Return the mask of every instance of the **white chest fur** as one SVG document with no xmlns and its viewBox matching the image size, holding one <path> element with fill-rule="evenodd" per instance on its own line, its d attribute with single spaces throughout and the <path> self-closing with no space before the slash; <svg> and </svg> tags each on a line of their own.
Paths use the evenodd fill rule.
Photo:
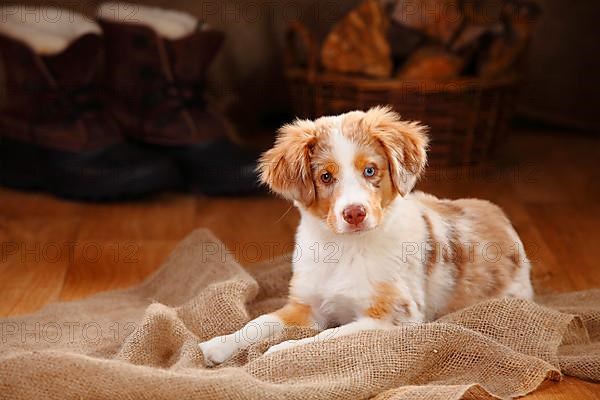
<svg viewBox="0 0 600 400">
<path fill-rule="evenodd" d="M 329 326 L 348 323 L 355 319 L 368 309 L 376 295 L 378 285 L 384 282 L 392 284 L 407 296 L 423 304 L 424 300 L 424 287 L 421 258 L 419 251 L 420 245 L 416 239 L 425 234 L 423 224 L 414 216 L 420 216 L 419 210 L 413 210 L 406 203 L 389 209 L 390 214 L 386 216 L 386 223 L 372 231 L 356 234 L 335 234 L 309 213 L 303 212 L 296 238 L 296 252 L 294 256 L 294 278 L 291 295 L 312 306 L 319 325 Z"/>
</svg>

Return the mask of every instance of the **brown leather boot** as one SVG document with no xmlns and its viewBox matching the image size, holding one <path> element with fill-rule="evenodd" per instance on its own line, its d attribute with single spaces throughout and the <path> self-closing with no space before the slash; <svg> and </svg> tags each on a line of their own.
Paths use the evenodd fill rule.
<svg viewBox="0 0 600 400">
<path fill-rule="evenodd" d="M 105 33 L 107 60 L 107 86 L 111 88 L 113 110 L 127 135 L 156 149 L 162 154 L 169 154 L 178 165 L 190 189 L 207 194 L 242 194 L 256 191 L 258 186 L 255 172 L 256 152 L 247 151 L 230 141 L 232 127 L 224 116 L 208 103 L 205 97 L 205 80 L 206 72 L 222 44 L 224 37 L 221 32 L 206 28 L 190 15 L 173 11 L 122 3 L 106 3 L 98 9 L 98 19 Z"/>
<path fill-rule="evenodd" d="M 134 197 L 164 189 L 174 185 L 179 178 L 176 170 L 170 162 L 125 142 L 118 125 L 110 113 L 104 110 L 97 81 L 103 47 L 100 26 L 68 11 L 53 9 L 52 13 L 43 13 L 44 9 L 39 9 L 40 14 L 18 14 L 19 7 L 1 11 L 5 20 L 0 26 L 0 51 L 3 61 L 5 76 L 6 99 L 0 111 L 0 184 L 25 189 L 44 189 L 65 197 L 94 200 L 112 200 L 125 197 Z M 39 15 L 60 15 L 58 20 L 46 21 Z"/>
</svg>

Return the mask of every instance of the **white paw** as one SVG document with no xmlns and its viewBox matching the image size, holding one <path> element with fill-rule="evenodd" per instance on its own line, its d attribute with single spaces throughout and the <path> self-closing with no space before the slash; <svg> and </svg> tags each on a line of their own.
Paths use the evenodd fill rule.
<svg viewBox="0 0 600 400">
<path fill-rule="evenodd" d="M 199 346 L 204 356 L 207 365 L 212 366 L 220 364 L 228 359 L 237 351 L 239 347 L 235 341 L 225 336 L 220 336 L 199 344 Z"/>
<path fill-rule="evenodd" d="M 299 345 L 299 340 L 288 340 L 272 346 L 263 354 L 270 354 L 279 351 L 295 347 Z"/>
</svg>

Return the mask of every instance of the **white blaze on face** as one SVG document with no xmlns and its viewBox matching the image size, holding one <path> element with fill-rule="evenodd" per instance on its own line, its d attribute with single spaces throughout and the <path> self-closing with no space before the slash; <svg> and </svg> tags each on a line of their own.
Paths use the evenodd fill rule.
<svg viewBox="0 0 600 400">
<path fill-rule="evenodd" d="M 363 206 L 366 211 L 366 217 L 362 225 L 364 229 L 369 229 L 372 224 L 372 216 L 369 209 L 369 200 L 370 194 L 364 182 L 362 171 L 358 171 L 355 165 L 355 161 L 358 149 L 358 146 L 344 135 L 341 130 L 341 119 L 338 119 L 336 126 L 331 130 L 331 141 L 332 153 L 338 166 L 339 170 L 336 177 L 336 189 L 337 197 L 334 201 L 334 210 L 336 222 L 336 227 L 339 232 L 348 232 L 353 230 L 353 227 L 344 220 L 343 213 L 346 208 L 352 205 L 358 205 Z"/>
</svg>

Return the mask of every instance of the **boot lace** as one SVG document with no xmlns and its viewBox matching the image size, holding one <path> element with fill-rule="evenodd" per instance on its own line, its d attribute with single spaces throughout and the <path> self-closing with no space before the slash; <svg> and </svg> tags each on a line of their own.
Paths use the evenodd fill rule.
<svg viewBox="0 0 600 400">
<path fill-rule="evenodd" d="M 67 119 L 68 121 L 73 122 L 81 118 L 84 114 L 98 112 L 104 109 L 104 105 L 99 96 L 101 89 L 97 84 L 88 84 L 66 89 L 67 88 L 51 89 L 34 87 L 29 89 L 40 99 L 40 102 L 43 106 L 38 109 L 38 114 L 36 120 L 41 121 L 54 120 L 59 116 Z"/>
<path fill-rule="evenodd" d="M 203 85 L 195 81 L 187 81 L 177 80 L 170 82 L 165 82 L 161 89 L 156 91 L 153 95 L 147 96 L 143 101 L 143 109 L 147 112 L 162 104 L 169 104 L 171 105 L 164 115 L 159 116 L 159 124 L 166 124 L 175 118 L 177 118 L 181 111 L 188 110 L 197 107 L 203 107 L 206 103 L 203 93 Z"/>
</svg>

